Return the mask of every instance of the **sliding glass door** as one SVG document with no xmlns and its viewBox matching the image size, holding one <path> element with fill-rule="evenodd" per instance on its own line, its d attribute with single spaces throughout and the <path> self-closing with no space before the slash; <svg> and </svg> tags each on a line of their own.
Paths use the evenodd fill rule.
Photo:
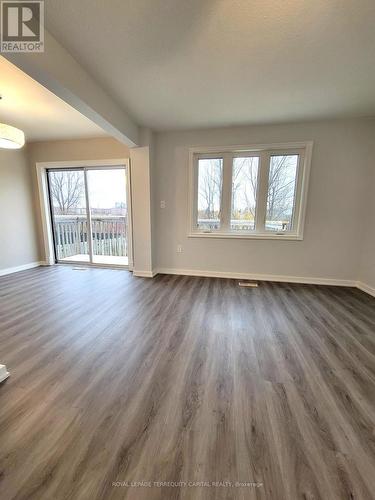
<svg viewBox="0 0 375 500">
<path fill-rule="evenodd" d="M 56 261 L 62 261 L 90 262 L 89 241 L 89 231 L 87 211 L 87 202 L 85 186 L 85 175 L 83 170 L 54 170 L 48 172 L 48 180 L 50 199 L 51 213 L 53 221 L 53 226 L 55 251 Z"/>
<path fill-rule="evenodd" d="M 89 167 L 70 169 L 51 169 L 47 170 L 49 192 L 56 262 L 86 263 L 115 266 L 129 266 L 129 217 L 127 193 L 127 169 L 123 167 Z"/>
<path fill-rule="evenodd" d="M 100 264 L 109 264 L 128 265 L 127 236 L 128 236 L 126 188 L 126 173 L 124 168 L 117 169 L 92 169 L 87 171 L 87 179 L 91 224 L 93 262 Z"/>
</svg>

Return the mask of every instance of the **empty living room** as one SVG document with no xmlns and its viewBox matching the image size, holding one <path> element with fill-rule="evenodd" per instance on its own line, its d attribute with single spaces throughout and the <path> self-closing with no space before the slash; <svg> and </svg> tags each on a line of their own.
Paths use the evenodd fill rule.
<svg viewBox="0 0 375 500">
<path fill-rule="evenodd" d="M 375 500 L 375 0 L 3 0 L 0 9 L 0 500 Z"/>
</svg>

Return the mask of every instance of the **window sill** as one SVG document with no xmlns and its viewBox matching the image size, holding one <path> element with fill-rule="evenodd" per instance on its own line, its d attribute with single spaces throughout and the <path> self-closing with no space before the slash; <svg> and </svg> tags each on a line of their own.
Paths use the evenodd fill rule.
<svg viewBox="0 0 375 500">
<path fill-rule="evenodd" d="M 271 240 L 275 240 L 300 241 L 304 240 L 302 235 L 284 233 L 284 234 L 255 233 L 244 233 L 246 234 L 231 232 L 190 232 L 188 235 L 189 238 L 216 238 L 227 239 L 248 239 Z"/>
</svg>

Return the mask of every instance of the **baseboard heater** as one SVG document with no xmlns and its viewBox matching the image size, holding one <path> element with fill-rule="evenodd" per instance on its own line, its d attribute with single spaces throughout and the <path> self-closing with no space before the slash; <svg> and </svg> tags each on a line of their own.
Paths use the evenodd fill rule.
<svg viewBox="0 0 375 500">
<path fill-rule="evenodd" d="M 7 370 L 5 365 L 1 365 L 0 363 L 0 383 L 5 380 L 9 376 L 9 372 Z"/>
</svg>

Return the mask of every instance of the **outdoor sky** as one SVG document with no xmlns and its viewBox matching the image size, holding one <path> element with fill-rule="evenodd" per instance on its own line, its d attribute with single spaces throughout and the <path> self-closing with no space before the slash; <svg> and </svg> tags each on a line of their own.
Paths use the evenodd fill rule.
<svg viewBox="0 0 375 500">
<path fill-rule="evenodd" d="M 126 188 L 125 169 L 114 169 L 112 170 L 87 170 L 88 180 L 88 184 L 90 200 L 90 204 L 92 208 L 114 208 L 116 203 L 126 203 Z"/>
</svg>

